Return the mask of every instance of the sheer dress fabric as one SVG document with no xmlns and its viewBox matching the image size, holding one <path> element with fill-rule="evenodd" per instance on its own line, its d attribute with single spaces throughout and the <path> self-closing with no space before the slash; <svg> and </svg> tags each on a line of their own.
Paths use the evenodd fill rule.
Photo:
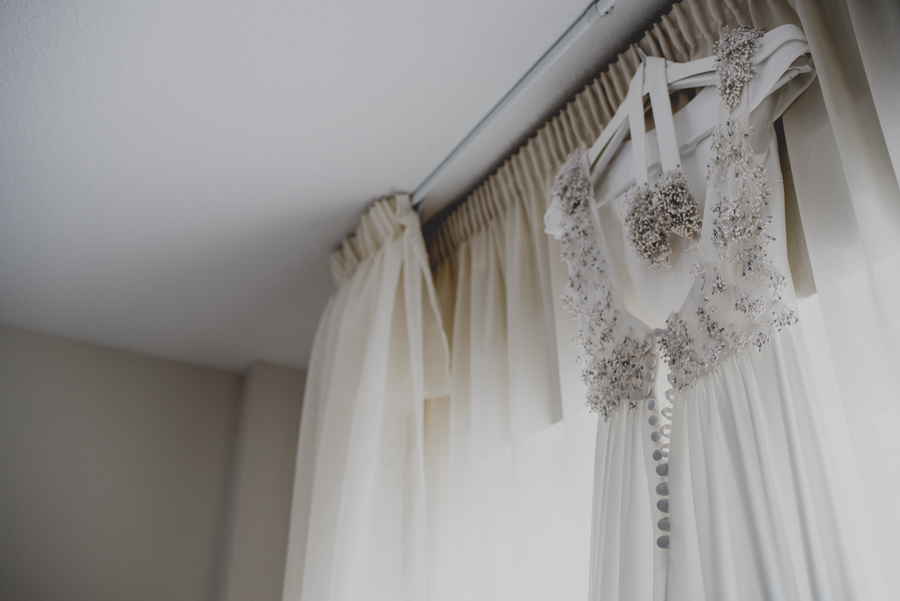
<svg viewBox="0 0 900 601">
<path fill-rule="evenodd" d="M 694 339 L 707 340 L 701 309 L 712 306 L 720 317 L 728 316 L 728 302 L 738 305 L 741 283 L 758 299 L 766 287 L 726 272 L 725 295 L 709 300 L 714 282 L 711 267 L 727 271 L 729 265 L 711 261 L 724 250 L 713 243 L 714 208 L 723 201 L 717 194 L 716 180 L 704 181 L 705 166 L 717 160 L 707 137 L 682 151 L 682 166 L 704 217 L 700 246 L 672 238 L 671 266 L 664 274 L 649 270 L 625 241 L 622 222 L 626 209 L 622 199 L 635 166 L 625 145 L 595 186 L 596 202 L 592 202 L 593 235 L 599 258 L 569 269 L 577 277 L 595 266 L 610 287 L 610 325 L 613 341 L 629 337 L 646 342 L 637 359 L 628 354 L 623 361 L 639 362 L 648 382 L 664 382 L 674 375 L 674 385 L 665 397 L 663 386 L 632 387 L 627 403 L 615 402 L 597 431 L 590 599 L 746 600 L 753 599 L 858 599 L 855 579 L 845 547 L 814 406 L 816 394 L 799 325 L 792 325 L 759 338 L 760 345 L 746 344 L 710 359 L 711 345 L 689 347 L 707 354 L 705 364 L 693 375 L 684 366 L 683 340 L 668 334 L 680 322 Z M 773 269 L 784 276 L 784 285 L 765 307 L 796 306 L 785 244 L 784 196 L 773 121 L 810 81 L 799 77 L 803 84 L 787 84 L 759 103 L 750 117 L 752 158 L 768 175 L 768 233 L 773 239 L 765 251 Z M 582 226 L 565 217 L 566 205 L 557 198 L 547 215 L 548 231 L 563 240 L 574 231 L 583 236 Z M 679 140 L 692 139 L 698 122 L 689 105 L 675 117 Z M 759 65 L 754 81 L 775 81 L 790 62 L 771 60 Z M 726 126 L 735 115 L 749 117 L 750 93 L 745 85 L 736 111 L 721 110 L 718 126 Z M 590 335 L 599 330 L 583 312 L 582 325 Z M 656 148 L 655 132 L 649 132 L 647 148 Z M 660 361 L 663 350 L 668 356 L 671 375 Z M 668 315 L 683 297 L 687 300 L 677 314 Z M 702 93 L 693 102 L 700 106 L 707 101 Z M 659 166 L 651 166 L 651 179 L 659 175 Z M 781 328 L 793 321 L 774 318 Z M 578 280 L 575 287 L 591 285 Z"/>
</svg>

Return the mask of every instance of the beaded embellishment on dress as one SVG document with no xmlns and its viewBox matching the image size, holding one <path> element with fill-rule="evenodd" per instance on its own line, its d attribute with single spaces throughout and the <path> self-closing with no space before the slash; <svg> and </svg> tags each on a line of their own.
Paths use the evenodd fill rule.
<svg viewBox="0 0 900 601">
<path fill-rule="evenodd" d="M 654 192 L 648 184 L 633 185 L 626 193 L 624 222 L 627 229 L 626 235 L 637 255 L 646 266 L 658 270 L 663 270 L 669 267 L 669 260 L 672 250 L 668 242 L 667 237 L 661 226 L 658 206 L 654 201 Z"/>
<path fill-rule="evenodd" d="M 767 256 L 766 249 L 774 239 L 767 231 L 772 218 L 768 209 L 769 186 L 764 168 L 754 161 L 750 140 L 752 130 L 738 115 L 738 106 L 748 112 L 743 88 L 753 74 L 751 61 L 763 31 L 742 27 L 724 33 L 717 45 L 716 66 L 721 78 L 717 88 L 727 115 L 716 129 L 712 139 L 712 158 L 707 167 L 707 179 L 714 194 L 712 240 L 718 255 L 712 263 L 702 261 L 694 267 L 694 279 L 700 283 L 696 296 L 696 315 L 701 326 L 697 340 L 692 337 L 684 317 L 675 312 L 669 316 L 661 342 L 678 390 L 694 386 L 701 374 L 712 372 L 721 360 L 738 352 L 750 342 L 760 350 L 770 339 L 772 332 L 797 322 L 795 311 L 780 297 L 787 279 Z M 723 312 L 721 304 L 710 304 L 710 295 L 724 294 L 730 287 L 735 302 Z M 739 284 L 742 279 L 756 294 L 749 293 Z"/>
<path fill-rule="evenodd" d="M 627 229 L 626 236 L 643 264 L 653 269 L 662 271 L 669 268 L 672 250 L 666 235 L 670 233 L 696 241 L 700 233 L 702 222 L 696 202 L 689 189 L 683 171 L 679 168 L 663 171 L 655 186 L 651 187 L 647 184 L 633 186 L 626 192 L 624 221 Z"/>
<path fill-rule="evenodd" d="M 555 180 L 554 193 L 563 232 L 560 238 L 562 258 L 569 264 L 570 276 L 563 295 L 563 303 L 573 316 L 580 318 L 582 324 L 576 338 L 582 370 L 582 378 L 587 387 L 587 405 L 608 420 L 611 412 L 624 405 L 632 409 L 645 395 L 643 361 L 651 346 L 651 336 L 633 336 L 629 333 L 616 343 L 617 312 L 613 306 L 612 290 L 607 279 L 608 269 L 598 246 L 598 235 L 590 213 L 590 204 L 593 194 L 586 163 L 584 150 L 572 154 L 560 169 Z"/>
<path fill-rule="evenodd" d="M 702 223 L 697 204 L 688 187 L 684 171 L 680 167 L 662 172 L 656 187 L 656 201 L 660 226 L 663 230 L 694 241 L 700 236 Z"/>
<path fill-rule="evenodd" d="M 716 66 L 721 78 L 717 86 L 724 112 L 711 140 L 712 158 L 707 166 L 708 200 L 713 219 L 709 229 L 715 256 L 699 261 L 693 269 L 694 286 L 683 307 L 671 312 L 664 327 L 657 335 L 676 391 L 692 387 L 703 376 L 714 371 L 721 361 L 751 344 L 759 349 L 770 340 L 772 333 L 798 321 L 794 310 L 780 297 L 787 280 L 765 252 L 773 239 L 768 231 L 771 218 L 768 205 L 770 191 L 765 171 L 754 159 L 750 141 L 752 131 L 746 123 L 749 113 L 746 86 L 753 73 L 751 65 L 762 31 L 741 27 L 726 33 L 717 45 Z M 649 392 L 641 378 L 644 360 L 655 346 L 648 325 L 627 325 L 635 320 L 621 319 L 619 291 L 611 287 L 611 275 L 605 259 L 602 232 L 598 232 L 590 209 L 593 193 L 585 152 L 579 149 L 558 171 L 551 208 L 562 249 L 562 256 L 569 266 L 569 279 L 564 294 L 564 304 L 582 323 L 577 337 L 589 407 L 607 418 L 622 406 L 633 408 Z M 639 255 L 657 266 L 668 260 L 671 251 L 666 240 L 655 235 L 666 230 L 695 239 L 701 233 L 701 219 L 680 174 L 665 173 L 656 187 L 637 187 L 627 193 L 626 236 L 643 240 Z"/>
<path fill-rule="evenodd" d="M 755 29 L 745 25 L 741 25 L 731 30 L 724 28 L 722 33 L 714 48 L 716 72 L 718 76 L 717 91 L 725 104 L 730 108 L 736 108 L 744 85 L 750 81 L 755 73 L 753 67 L 753 57 L 758 47 L 759 39 L 763 37 L 763 29 Z"/>
</svg>

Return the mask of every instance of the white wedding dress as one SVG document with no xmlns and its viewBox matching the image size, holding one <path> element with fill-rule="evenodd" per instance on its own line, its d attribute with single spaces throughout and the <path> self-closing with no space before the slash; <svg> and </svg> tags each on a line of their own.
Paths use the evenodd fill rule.
<svg viewBox="0 0 900 601">
<path fill-rule="evenodd" d="M 631 141 L 609 149 L 600 163 L 608 166 L 592 177 L 584 152 L 577 153 L 561 168 L 546 222 L 548 233 L 560 239 L 570 276 L 565 301 L 580 321 L 580 342 L 589 406 L 603 415 L 597 439 L 591 569 L 591 600 L 605 601 L 839 600 L 856 598 L 828 479 L 829 470 L 814 413 L 816 397 L 795 312 L 796 300 L 787 259 L 783 187 L 773 122 L 812 80 L 801 30 L 791 25 L 765 34 L 743 27 L 723 35 L 717 49 L 718 89 L 706 88 L 672 118 L 667 93 L 653 95 L 665 84 L 665 61 L 647 58 L 629 92 Z M 644 134 L 643 83 L 651 89 L 655 130 Z"/>
</svg>

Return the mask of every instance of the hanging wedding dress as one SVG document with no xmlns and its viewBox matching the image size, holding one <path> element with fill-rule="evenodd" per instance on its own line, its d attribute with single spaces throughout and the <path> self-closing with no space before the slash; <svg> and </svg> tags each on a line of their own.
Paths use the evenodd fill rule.
<svg viewBox="0 0 900 601">
<path fill-rule="evenodd" d="M 648 59 L 639 67 L 627 98 L 632 141 L 606 149 L 593 180 L 585 151 L 574 154 L 560 170 L 551 207 L 546 216 L 547 232 L 560 240 L 570 276 L 564 300 L 580 321 L 579 338 L 590 407 L 602 415 L 597 439 L 591 569 L 591 599 L 697 601 L 827 599 L 857 599 L 828 479 L 829 472 L 813 411 L 816 398 L 795 313 L 796 300 L 787 259 L 783 192 L 774 122 L 811 81 L 802 31 L 787 25 L 766 34 L 744 27 L 725 33 L 716 48 L 716 86 L 705 89 L 673 117 L 669 103 L 664 59 Z M 655 130 L 645 134 L 643 96 L 649 88 Z"/>
</svg>

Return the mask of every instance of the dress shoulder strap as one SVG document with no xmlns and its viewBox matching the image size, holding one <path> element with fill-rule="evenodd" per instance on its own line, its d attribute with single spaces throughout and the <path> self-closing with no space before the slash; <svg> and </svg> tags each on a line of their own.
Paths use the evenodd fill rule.
<svg viewBox="0 0 900 601">
<path fill-rule="evenodd" d="M 681 162 L 678 143 L 671 105 L 667 87 L 666 74 L 666 62 L 663 58 L 649 57 L 647 60 L 645 78 L 645 86 L 649 91 L 661 161 L 662 171 L 669 171 L 680 167 Z"/>
</svg>

